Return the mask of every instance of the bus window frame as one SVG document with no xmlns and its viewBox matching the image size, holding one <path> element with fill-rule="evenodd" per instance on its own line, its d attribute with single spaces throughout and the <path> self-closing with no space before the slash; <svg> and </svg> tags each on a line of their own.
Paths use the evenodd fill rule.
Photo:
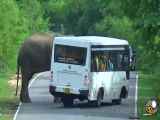
<svg viewBox="0 0 160 120">
<path fill-rule="evenodd" d="M 76 65 L 85 66 L 87 61 L 87 50 L 88 52 L 87 47 L 71 46 L 69 45 L 55 44 L 54 48 L 54 62 L 56 63 L 60 63 L 67 64 Z M 58 47 L 56 46 L 61 47 L 65 47 L 63 48 L 68 47 L 70 49 L 72 47 L 77 49 L 80 48 L 84 50 L 82 51 L 86 53 L 83 55 L 83 60 L 85 57 L 85 60 L 81 63 L 83 64 L 77 63 L 72 63 L 63 61 L 59 61 L 55 60 L 57 59 L 57 57 L 55 53 L 56 50 L 55 49 Z M 64 57 L 64 59 L 65 59 L 65 58 Z"/>
<path fill-rule="evenodd" d="M 93 50 L 91 48 L 91 54 L 90 59 L 91 57 L 90 68 L 91 72 L 103 72 L 118 71 L 124 71 L 128 72 L 129 70 L 129 46 L 123 46 L 124 50 Z M 93 64 L 92 66 L 93 62 L 92 64 L 94 58 L 93 57 L 93 52 L 102 52 L 102 55 L 108 53 L 112 55 L 114 53 L 115 53 L 116 59 L 116 63 L 113 63 L 115 67 L 114 68 L 113 70 L 101 71 L 93 71 Z M 127 58 L 127 61 L 126 62 L 122 62 L 125 63 L 125 66 L 121 66 L 123 67 L 120 69 L 117 67 L 118 61 L 118 54 L 120 54 L 121 52 L 123 59 L 126 54 Z M 111 47 L 116 48 L 118 47 L 116 46 L 112 47 L 108 46 L 110 47 L 104 47 L 104 49 L 107 48 L 113 48 Z M 102 48 L 103 49 L 103 47 L 99 47 L 101 46 L 97 47 L 97 49 L 101 49 Z"/>
</svg>

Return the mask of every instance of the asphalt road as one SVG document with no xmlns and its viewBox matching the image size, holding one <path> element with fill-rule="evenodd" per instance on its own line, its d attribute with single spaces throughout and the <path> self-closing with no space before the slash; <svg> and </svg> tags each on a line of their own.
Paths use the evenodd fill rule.
<svg viewBox="0 0 160 120">
<path fill-rule="evenodd" d="M 82 102 L 78 102 L 71 108 L 64 108 L 62 104 L 60 103 L 53 103 L 53 97 L 49 94 L 48 90 L 48 86 L 49 82 L 46 79 L 45 73 L 38 77 L 32 84 L 29 91 L 32 102 L 33 103 L 29 103 L 21 104 L 19 111 L 16 117 L 15 116 L 16 120 L 125 120 L 129 119 L 134 116 L 136 111 L 135 106 L 135 96 L 136 92 L 135 88 L 136 84 L 136 72 L 132 72 L 130 82 L 129 80 L 130 86 L 129 95 L 128 99 L 123 100 L 121 105 L 113 105 L 108 103 L 103 104 L 101 108 L 95 108 L 88 106 L 86 101 Z"/>
</svg>

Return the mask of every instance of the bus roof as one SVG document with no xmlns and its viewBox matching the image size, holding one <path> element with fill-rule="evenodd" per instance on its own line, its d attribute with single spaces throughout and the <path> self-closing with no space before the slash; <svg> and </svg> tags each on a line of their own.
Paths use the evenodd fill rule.
<svg viewBox="0 0 160 120">
<path fill-rule="evenodd" d="M 115 38 L 104 37 L 96 36 L 65 36 L 63 37 L 55 37 L 55 41 L 57 41 L 59 43 L 63 43 L 68 42 L 66 43 L 71 42 L 81 42 L 87 44 L 85 43 L 90 43 L 92 45 L 128 45 L 128 41 L 126 40 L 119 39 Z"/>
</svg>

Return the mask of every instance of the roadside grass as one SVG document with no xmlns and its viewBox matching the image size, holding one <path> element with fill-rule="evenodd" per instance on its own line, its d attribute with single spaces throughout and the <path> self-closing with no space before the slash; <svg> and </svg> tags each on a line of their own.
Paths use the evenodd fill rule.
<svg viewBox="0 0 160 120">
<path fill-rule="evenodd" d="M 146 112 L 145 111 L 144 107 L 146 102 L 151 99 L 155 97 L 155 98 L 159 96 L 160 94 L 160 90 L 159 92 L 160 88 L 160 83 L 158 75 L 151 74 L 147 75 L 149 74 L 139 74 L 138 90 L 138 114 L 141 120 L 160 120 L 160 107 L 158 106 L 159 111 L 154 115 L 150 116 L 148 116 L 142 115 Z"/>
<path fill-rule="evenodd" d="M 18 99 L 14 96 L 15 90 L 10 86 L 9 86 L 8 82 L 9 78 L 13 75 L 12 74 L 6 73 L 0 73 L 0 120 L 12 120 L 18 103 Z"/>
</svg>

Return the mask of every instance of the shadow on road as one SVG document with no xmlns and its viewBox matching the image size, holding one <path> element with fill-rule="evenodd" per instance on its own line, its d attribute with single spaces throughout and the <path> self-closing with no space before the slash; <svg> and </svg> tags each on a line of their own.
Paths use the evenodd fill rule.
<svg viewBox="0 0 160 120">
<path fill-rule="evenodd" d="M 91 108 L 91 109 L 95 108 L 99 108 L 92 105 L 88 104 L 88 102 L 83 102 L 81 103 L 76 103 L 72 106 L 70 107 L 66 107 L 69 108 L 73 109 L 75 108 L 86 109 L 84 108 L 88 109 Z M 114 104 L 110 103 L 102 103 L 101 108 L 104 107 L 110 106 L 114 105 L 115 106 Z M 62 105 L 60 108 L 64 109 L 65 107 Z"/>
</svg>

